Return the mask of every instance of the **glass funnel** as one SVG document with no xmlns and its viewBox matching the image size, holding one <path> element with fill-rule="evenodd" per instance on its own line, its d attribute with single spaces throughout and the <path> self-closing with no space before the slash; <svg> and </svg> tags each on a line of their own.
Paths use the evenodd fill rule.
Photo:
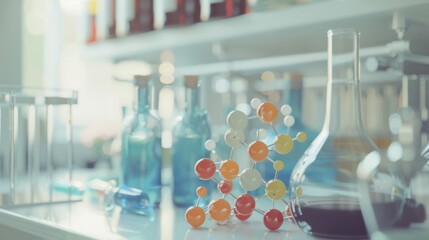
<svg viewBox="0 0 429 240">
<path fill-rule="evenodd" d="M 325 119 L 322 130 L 300 159 L 292 172 L 290 184 L 291 190 L 291 210 L 294 218 L 299 227 L 305 232 L 320 237 L 343 239 L 355 239 L 366 238 L 367 233 L 359 202 L 359 181 L 356 173 L 359 164 L 369 152 L 375 151 L 376 147 L 363 128 L 360 97 L 359 33 L 351 29 L 328 30 L 328 78 L 326 104 Z M 378 196 L 379 203 L 390 213 L 393 220 L 397 217 L 401 203 L 391 205 L 391 186 L 395 183 L 394 178 L 389 178 L 384 188 L 375 190 Z M 318 176 L 311 175 L 310 172 L 321 172 Z M 334 173 L 328 170 L 334 168 Z M 327 172 L 331 174 L 323 174 Z"/>
</svg>

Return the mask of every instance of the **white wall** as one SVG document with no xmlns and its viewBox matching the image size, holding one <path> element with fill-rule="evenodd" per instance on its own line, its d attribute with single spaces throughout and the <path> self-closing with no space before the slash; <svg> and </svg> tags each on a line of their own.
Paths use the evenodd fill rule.
<svg viewBox="0 0 429 240">
<path fill-rule="evenodd" d="M 21 17 L 22 1 L 11 1 L 0 1 L 0 84 L 19 84 L 21 81 L 22 58 L 21 54 L 22 52 L 21 43 L 22 39 L 21 26 Z"/>
</svg>

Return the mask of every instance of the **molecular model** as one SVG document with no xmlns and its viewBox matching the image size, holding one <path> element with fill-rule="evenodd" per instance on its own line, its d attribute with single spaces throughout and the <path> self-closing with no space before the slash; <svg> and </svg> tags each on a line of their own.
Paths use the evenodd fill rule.
<svg viewBox="0 0 429 240">
<path fill-rule="evenodd" d="M 269 230 L 274 231 L 281 227 L 284 218 L 293 221 L 288 205 L 284 198 L 287 192 L 286 186 L 278 177 L 278 172 L 284 169 L 284 163 L 279 160 L 275 161 L 269 157 L 269 148 L 273 146 L 275 151 L 281 154 L 288 154 L 293 149 L 294 141 L 303 142 L 307 140 L 307 135 L 303 132 L 299 132 L 295 138 L 288 135 L 290 127 L 294 125 L 295 119 L 291 116 L 292 108 L 288 105 L 283 105 L 279 111 L 284 117 L 283 121 L 287 129 L 287 134 L 278 134 L 273 124 L 279 114 L 278 108 L 273 103 L 267 102 L 263 102 L 256 98 L 251 101 L 252 108 L 256 110 L 257 116 L 253 117 L 248 117 L 242 112 L 237 110 L 230 112 L 227 118 L 227 123 L 230 128 L 225 132 L 224 139 L 227 145 L 231 147 L 231 154 L 230 159 L 226 160 L 221 159 L 215 150 L 216 145 L 213 140 L 206 141 L 205 146 L 207 150 L 212 152 L 215 160 L 204 158 L 199 160 L 195 166 L 195 172 L 198 177 L 203 180 L 212 180 L 216 182 L 218 191 L 224 196 L 218 199 L 213 200 L 204 208 L 198 206 L 200 199 L 207 195 L 207 189 L 202 186 L 198 187 L 196 191 L 198 197 L 197 204 L 188 208 L 185 214 L 185 218 L 190 225 L 195 228 L 201 226 L 205 221 L 207 213 L 216 223 L 225 224 L 231 215 L 232 212 L 239 220 L 244 221 L 248 219 L 254 211 L 262 215 L 264 224 Z M 261 122 L 270 124 L 276 135 L 273 145 L 268 145 L 261 140 L 265 138 L 267 134 L 265 129 L 258 129 L 257 134 L 257 139 L 249 144 L 245 143 L 245 135 L 243 131 L 247 126 L 249 119 L 258 118 Z M 244 169 L 240 174 L 238 164 L 232 158 L 234 149 L 243 145 L 246 146 L 248 154 L 251 160 L 250 168 Z M 256 168 L 256 164 L 266 160 L 272 162 L 275 173 L 274 178 L 268 181 L 264 181 L 260 173 Z M 256 201 L 264 197 L 269 198 L 273 203 L 272 208 L 266 211 L 261 210 L 256 208 Z M 237 177 L 244 194 L 237 196 L 231 193 L 233 185 L 232 181 Z M 258 189 L 265 182 L 265 195 L 255 198 L 246 192 Z M 275 208 L 275 201 L 281 200 L 286 206 L 286 210 L 284 213 Z M 228 194 L 234 199 L 234 208 L 232 208 L 229 202 L 225 199 Z M 219 180 L 215 177 L 217 171 L 222 180 Z M 303 190 L 297 189 L 297 194 L 301 195 Z"/>
</svg>

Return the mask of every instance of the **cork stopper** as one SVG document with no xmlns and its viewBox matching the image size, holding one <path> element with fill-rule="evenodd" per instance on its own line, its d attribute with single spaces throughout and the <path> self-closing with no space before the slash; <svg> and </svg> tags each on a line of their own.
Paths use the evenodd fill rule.
<svg viewBox="0 0 429 240">
<path fill-rule="evenodd" d="M 294 90 L 298 89 L 302 89 L 303 87 L 303 77 L 302 73 L 297 72 L 293 72 L 289 74 L 290 86 L 289 88 Z"/>
<path fill-rule="evenodd" d="M 199 77 L 195 75 L 185 75 L 184 78 L 185 83 L 185 87 L 188 88 L 194 89 L 198 87 L 198 81 Z"/>
<path fill-rule="evenodd" d="M 147 87 L 149 80 L 150 82 L 151 76 L 149 75 L 134 75 L 135 85 L 139 87 Z"/>
</svg>

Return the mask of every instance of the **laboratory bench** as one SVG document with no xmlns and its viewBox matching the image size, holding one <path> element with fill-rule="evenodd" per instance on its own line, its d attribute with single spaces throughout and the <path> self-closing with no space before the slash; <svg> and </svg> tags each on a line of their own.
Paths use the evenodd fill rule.
<svg viewBox="0 0 429 240">
<path fill-rule="evenodd" d="M 165 240 L 176 239 L 280 239 L 318 239 L 304 233 L 294 224 L 286 220 L 278 231 L 270 231 L 264 226 L 262 216 L 255 211 L 247 221 L 242 222 L 232 216 L 226 225 L 220 225 L 207 218 L 204 224 L 200 228 L 192 229 L 184 219 L 186 208 L 176 208 L 172 202 L 171 189 L 168 185 L 162 188 L 162 199 L 159 209 L 156 209 L 151 217 L 124 212 L 118 207 L 106 213 L 101 199 L 95 200 L 87 190 L 80 200 L 64 202 L 23 206 L 4 209 L 0 209 L 0 239 L 31 239 L 35 240 L 44 239 L 68 239 L 72 240 L 99 239 L 107 240 L 126 239 L 161 239 Z M 429 220 L 423 224 L 415 225 L 408 229 L 395 230 L 389 233 L 389 239 L 426 239 L 429 234 Z M 272 202 L 265 198 L 258 200 L 257 208 L 263 210 L 269 209 Z M 280 201 L 276 201 L 276 208 L 283 209 L 285 204 Z M 225 196 L 229 202 L 233 202 L 232 196 Z"/>
<path fill-rule="evenodd" d="M 162 189 L 162 200 L 159 209 L 155 210 L 152 217 L 144 216 L 123 212 L 118 208 L 108 213 L 104 209 L 102 203 L 93 203 L 86 194 L 82 200 L 68 203 L 58 203 L 33 206 L 12 208 L 7 210 L 0 210 L 0 232 L 6 233 L 7 239 L 294 239 L 314 239 L 301 232 L 297 226 L 286 220 L 278 231 L 272 232 L 266 229 L 262 221 L 262 216 L 256 212 L 245 222 L 241 222 L 233 216 L 226 225 L 220 225 L 209 219 L 198 229 L 192 229 L 184 219 L 186 208 L 178 208 L 173 205 L 171 198 L 171 189 L 167 186 Z M 260 204 L 269 206 L 270 202 L 262 199 Z M 227 196 L 228 201 L 233 202 L 232 198 Z M 283 203 L 278 202 L 280 208 Z"/>
</svg>

